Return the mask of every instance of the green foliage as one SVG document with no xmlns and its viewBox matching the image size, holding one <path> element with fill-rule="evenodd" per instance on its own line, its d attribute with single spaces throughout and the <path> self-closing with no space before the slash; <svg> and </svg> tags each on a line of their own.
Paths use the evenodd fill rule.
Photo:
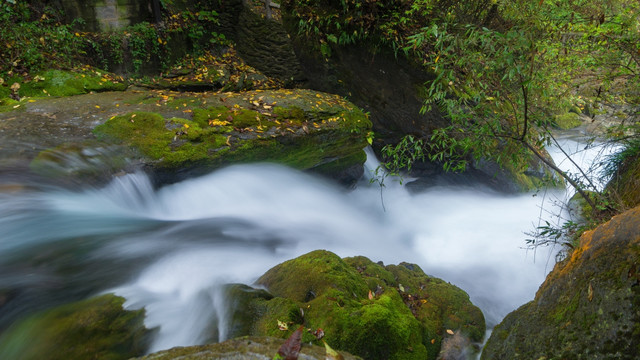
<svg viewBox="0 0 640 360">
<path fill-rule="evenodd" d="M 71 24 L 63 24 L 63 13 L 50 7 L 22 2 L 0 2 L 0 76 L 19 74 L 25 75 L 45 69 L 54 68 L 74 68 L 80 63 L 110 69 L 124 65 L 125 59 L 130 58 L 133 75 L 140 76 L 150 64 L 161 70 L 166 69 L 171 61 L 175 61 L 169 54 L 168 44 L 172 41 L 182 42 L 181 34 L 185 34 L 188 41 L 182 48 L 197 53 L 203 52 L 213 45 L 224 45 L 229 43 L 224 36 L 216 32 L 215 28 L 218 23 L 218 14 L 199 3 L 194 6 L 194 10 L 186 10 L 175 13 L 166 13 L 165 26 L 161 27 L 144 22 L 130 26 L 124 29 L 105 33 L 92 33 L 73 30 L 83 23 L 84 19 L 77 19 Z"/>
<path fill-rule="evenodd" d="M 636 124 L 632 128 L 627 130 L 632 132 L 633 135 L 629 136 L 623 135 L 627 132 L 623 130 L 622 134 L 617 137 L 621 138 L 618 141 L 622 146 L 620 150 L 608 156 L 603 163 L 604 163 L 604 167 L 602 169 L 602 177 L 609 178 L 615 175 L 618 170 L 621 169 L 624 163 L 636 157 L 640 156 L 640 124 Z"/>
<path fill-rule="evenodd" d="M 385 160 L 385 167 L 389 175 L 395 176 L 399 175 L 402 170 L 410 171 L 413 164 L 417 161 L 425 159 L 424 144 L 422 140 L 409 135 L 405 137 L 396 145 L 386 145 L 382 150 L 383 157 Z"/>
<path fill-rule="evenodd" d="M 82 55 L 82 39 L 75 35 L 71 25 L 63 25 L 59 23 L 60 14 L 52 8 L 47 7 L 38 11 L 26 2 L 5 2 L 0 3 L 0 76 L 4 75 L 21 74 L 36 70 L 40 70 L 50 67 L 58 67 L 71 66 L 75 58 Z"/>
<path fill-rule="evenodd" d="M 327 57 L 331 55 L 331 46 L 344 46 L 358 43 L 367 42 L 375 47 L 382 46 L 388 46 L 397 52 L 407 46 L 407 36 L 416 32 L 427 22 L 439 19 L 442 14 L 449 14 L 455 17 L 472 22 L 489 21 L 492 6 L 490 1 L 476 0 L 463 2 L 448 0 L 413 0 L 409 1 L 395 0 L 385 0 L 381 1 L 369 0 L 344 0 L 337 2 L 328 2 L 317 0 L 283 0 L 283 8 L 289 9 L 289 15 L 296 23 L 299 32 L 316 40 L 319 44 L 320 51 Z"/>
</svg>

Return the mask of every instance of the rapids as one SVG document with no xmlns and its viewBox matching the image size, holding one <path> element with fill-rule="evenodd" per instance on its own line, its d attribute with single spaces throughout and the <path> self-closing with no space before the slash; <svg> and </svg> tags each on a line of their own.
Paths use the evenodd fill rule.
<svg viewBox="0 0 640 360">
<path fill-rule="evenodd" d="M 273 265 L 316 249 L 328 249 L 342 257 L 363 255 L 386 264 L 404 261 L 416 263 L 428 274 L 445 279 L 468 292 L 473 302 L 483 310 L 489 327 L 495 325 L 509 312 L 533 298 L 535 292 L 553 266 L 558 247 L 526 249 L 526 233 L 540 224 L 541 219 L 559 220 L 547 206 L 552 198 L 562 199 L 567 193 L 559 190 L 531 194 L 505 195 L 477 186 L 438 186 L 414 194 L 390 178 L 383 189 L 364 178 L 355 190 L 347 191 L 310 175 L 272 164 L 233 165 L 201 177 L 155 189 L 145 173 L 122 175 L 103 188 L 83 188 L 73 191 L 48 187 L 21 188 L 0 192 L 0 290 L 5 289 L 9 296 L 0 310 L 0 331 L 19 319 L 38 310 L 105 292 L 113 292 L 126 298 L 128 308 L 147 308 L 146 326 L 160 328 L 150 351 L 202 343 L 214 324 L 220 341 L 226 338 L 225 300 L 218 288 L 223 284 L 237 282 L 250 284 Z M 370 153 L 365 169 L 370 177 L 377 164 Z"/>
</svg>

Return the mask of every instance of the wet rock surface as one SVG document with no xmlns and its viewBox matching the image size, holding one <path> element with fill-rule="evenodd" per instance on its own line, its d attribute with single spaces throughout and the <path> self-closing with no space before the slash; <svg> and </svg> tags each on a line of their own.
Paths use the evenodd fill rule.
<svg viewBox="0 0 640 360">
<path fill-rule="evenodd" d="M 557 265 L 537 292 L 535 299 L 508 315 L 493 331 L 482 354 L 483 359 L 636 359 L 640 350 L 640 258 L 640 206 L 613 218 L 593 231 L 586 232 L 581 238 L 579 247 L 574 250 L 570 257 Z"/>
</svg>

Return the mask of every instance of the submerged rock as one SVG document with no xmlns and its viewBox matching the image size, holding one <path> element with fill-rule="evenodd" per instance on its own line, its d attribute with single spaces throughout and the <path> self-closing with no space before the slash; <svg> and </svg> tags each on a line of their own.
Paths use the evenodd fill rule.
<svg viewBox="0 0 640 360">
<path fill-rule="evenodd" d="M 323 332 L 325 340 L 335 349 L 347 351 L 367 359 L 436 359 L 440 350 L 442 341 L 458 332 L 468 343 L 481 341 L 485 330 L 484 318 L 480 310 L 470 302 L 467 294 L 458 288 L 439 279 L 428 276 L 416 265 L 403 263 L 399 265 L 382 266 L 362 257 L 342 259 L 330 252 L 318 250 L 276 266 L 259 278 L 257 284 L 266 288 L 271 295 L 237 287 L 230 294 L 237 300 L 230 328 L 244 331 L 251 335 L 287 337 L 290 332 L 282 327 L 294 328 L 303 323 L 309 330 L 303 335 L 303 342 L 318 342 L 316 335 L 320 328 Z M 231 336 L 247 335 L 247 333 L 232 333 Z M 468 346 L 460 351 L 466 351 L 474 347 Z"/>
<path fill-rule="evenodd" d="M 136 360 L 169 360 L 173 359 L 188 360 L 230 359 L 237 360 L 248 360 L 261 359 L 268 360 L 273 358 L 284 341 L 283 339 L 268 337 L 243 337 L 216 344 L 186 347 L 178 347 L 168 350 L 162 351 L 138 358 Z M 324 347 L 313 345 L 303 344 L 298 359 L 303 360 L 324 360 L 326 357 L 326 352 Z M 341 351 L 344 360 L 355 360 L 360 358 Z"/>
<path fill-rule="evenodd" d="M 5 359 L 38 360 L 99 359 L 118 360 L 142 355 L 146 349 L 149 332 L 144 326 L 144 310 L 128 311 L 123 309 L 124 299 L 110 294 L 105 295 L 66 305 L 35 315 L 13 325 L 0 335 L 0 358 Z"/>
<path fill-rule="evenodd" d="M 482 359 L 637 359 L 640 348 L 640 206 L 613 218 L 593 231 L 586 232 L 580 239 L 580 244 L 566 260 L 557 264 L 538 291 L 534 300 L 508 315 L 494 330 L 482 354 Z"/>
</svg>

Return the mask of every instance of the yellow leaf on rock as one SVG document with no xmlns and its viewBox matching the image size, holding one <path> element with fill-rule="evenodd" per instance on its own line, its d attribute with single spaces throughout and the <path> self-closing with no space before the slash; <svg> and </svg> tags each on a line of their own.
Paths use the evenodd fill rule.
<svg viewBox="0 0 640 360">
<path fill-rule="evenodd" d="M 342 360 L 344 359 L 342 355 L 333 349 L 328 345 L 326 341 L 323 340 L 324 346 L 325 344 L 326 355 L 325 359 L 328 360 Z"/>
<path fill-rule="evenodd" d="M 285 323 L 279 320 L 277 320 L 279 330 L 284 331 L 288 330 L 288 325 Z"/>
<path fill-rule="evenodd" d="M 454 335 L 454 332 L 452 330 L 448 329 L 446 330 L 447 334 L 452 335 Z"/>
</svg>

